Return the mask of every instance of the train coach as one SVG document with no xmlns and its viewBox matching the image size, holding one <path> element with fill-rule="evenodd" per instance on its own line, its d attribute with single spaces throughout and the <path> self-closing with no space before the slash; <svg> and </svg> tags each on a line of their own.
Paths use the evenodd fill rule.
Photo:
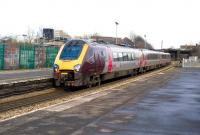
<svg viewBox="0 0 200 135">
<path fill-rule="evenodd" d="M 170 54 L 166 53 L 160 52 L 144 49 L 136 49 L 128 47 L 116 45 L 108 44 L 101 44 L 94 42 L 89 42 L 82 40 L 72 40 L 62 46 L 59 51 L 55 60 L 53 68 L 53 73 L 54 83 L 57 87 L 64 83 L 64 86 L 70 86 L 74 87 L 79 86 L 86 86 L 90 87 L 96 85 L 100 85 L 102 81 L 128 75 L 133 75 L 140 72 L 144 72 L 150 70 L 162 67 L 168 65 L 171 61 Z"/>
</svg>

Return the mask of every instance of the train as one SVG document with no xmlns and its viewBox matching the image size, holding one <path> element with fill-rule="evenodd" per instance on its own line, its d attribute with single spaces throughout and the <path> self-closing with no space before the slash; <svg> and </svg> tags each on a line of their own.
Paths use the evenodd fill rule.
<svg viewBox="0 0 200 135">
<path fill-rule="evenodd" d="M 85 86 L 90 87 L 100 85 L 102 81 L 103 81 L 124 76 L 133 75 L 169 65 L 171 62 L 171 57 L 169 53 L 166 53 L 152 50 L 144 49 L 139 49 L 123 46 L 112 44 L 99 43 L 95 42 L 91 42 L 79 39 L 74 39 L 69 41 L 61 47 L 55 59 L 53 67 L 53 78 L 55 86 L 59 86 L 63 85 L 67 87 L 74 87 Z"/>
</svg>

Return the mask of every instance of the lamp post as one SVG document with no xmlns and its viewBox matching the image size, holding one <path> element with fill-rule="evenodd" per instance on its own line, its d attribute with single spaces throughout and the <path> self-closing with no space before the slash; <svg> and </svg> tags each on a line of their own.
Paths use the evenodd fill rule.
<svg viewBox="0 0 200 135">
<path fill-rule="evenodd" d="M 117 40 L 117 26 L 120 24 L 117 22 L 115 22 L 116 26 L 116 45 L 118 43 Z"/>
<path fill-rule="evenodd" d="M 145 39 L 145 44 L 144 48 L 146 49 L 146 35 L 144 35 Z"/>
<path fill-rule="evenodd" d="M 161 51 L 163 48 L 163 39 L 161 42 Z"/>
</svg>

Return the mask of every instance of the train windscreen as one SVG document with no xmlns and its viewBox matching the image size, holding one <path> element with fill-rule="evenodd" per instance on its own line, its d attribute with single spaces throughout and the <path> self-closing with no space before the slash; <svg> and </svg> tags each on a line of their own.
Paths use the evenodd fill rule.
<svg viewBox="0 0 200 135">
<path fill-rule="evenodd" d="M 80 41 L 71 41 L 65 45 L 61 53 L 60 58 L 60 59 L 65 60 L 74 60 L 78 58 L 81 52 L 82 48 L 84 44 L 84 42 Z"/>
</svg>

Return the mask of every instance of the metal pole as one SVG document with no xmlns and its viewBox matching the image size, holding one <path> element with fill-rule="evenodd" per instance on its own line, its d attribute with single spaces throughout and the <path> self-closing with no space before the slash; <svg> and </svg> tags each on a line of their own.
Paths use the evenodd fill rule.
<svg viewBox="0 0 200 135">
<path fill-rule="evenodd" d="M 116 44 L 118 44 L 117 37 L 117 27 L 119 23 L 117 22 L 115 22 L 116 26 Z"/>
<path fill-rule="evenodd" d="M 161 42 L 161 51 L 163 48 L 163 39 Z"/>
<path fill-rule="evenodd" d="M 145 39 L 145 47 L 144 47 L 146 50 L 146 35 L 144 35 Z"/>
</svg>

